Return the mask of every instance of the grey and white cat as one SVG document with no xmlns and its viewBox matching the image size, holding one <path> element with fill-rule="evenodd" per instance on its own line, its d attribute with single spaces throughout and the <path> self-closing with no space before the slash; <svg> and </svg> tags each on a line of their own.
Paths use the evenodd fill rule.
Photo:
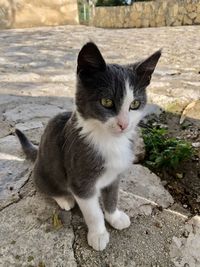
<svg viewBox="0 0 200 267">
<path fill-rule="evenodd" d="M 96 250 L 104 250 L 109 241 L 109 234 L 105 226 L 104 217 L 112 227 L 120 230 L 129 227 L 130 223 L 129 216 L 117 207 L 119 179 L 119 175 L 129 168 L 134 159 L 134 149 L 133 144 L 136 127 L 143 115 L 143 111 L 146 104 L 146 88 L 150 82 L 152 74 L 161 55 L 161 51 L 156 52 L 145 60 L 126 66 L 111 64 L 106 64 L 97 46 L 89 41 L 81 50 L 78 56 L 77 73 L 77 84 L 75 101 L 76 105 L 75 111 L 71 113 L 62 113 L 50 120 L 42 136 L 38 151 L 21 131 L 15 130 L 25 154 L 35 162 L 33 174 L 36 185 L 40 191 L 52 197 L 62 209 L 69 210 L 77 203 L 81 210 L 88 228 L 87 243 Z M 105 212 L 100 208 L 99 199 L 101 194 Z"/>
</svg>

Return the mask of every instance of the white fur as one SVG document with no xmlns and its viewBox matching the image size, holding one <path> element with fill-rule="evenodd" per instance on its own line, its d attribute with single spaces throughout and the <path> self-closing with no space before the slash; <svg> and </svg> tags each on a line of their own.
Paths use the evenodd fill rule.
<svg viewBox="0 0 200 267">
<path fill-rule="evenodd" d="M 135 110 L 129 110 L 130 105 L 131 103 L 134 99 L 133 93 L 133 89 L 130 86 L 128 81 L 125 82 L 126 90 L 126 95 L 124 99 L 120 113 L 118 116 L 122 113 L 122 112 L 128 116 L 128 118 L 129 124 L 127 129 L 126 130 L 127 132 L 132 131 L 134 131 L 137 125 L 142 118 L 143 116 L 144 110 L 139 110 L 141 109 Z M 128 111 L 130 112 L 126 113 L 124 113 Z"/>
<path fill-rule="evenodd" d="M 65 210 L 67 211 L 71 210 L 74 206 L 75 205 L 75 201 L 73 197 L 71 196 L 68 196 L 64 197 L 55 197 L 53 198 L 57 203 L 60 207 L 60 208 Z"/>
<path fill-rule="evenodd" d="M 122 211 L 117 209 L 116 208 L 115 212 L 111 213 L 109 213 L 105 211 L 105 218 L 113 228 L 120 230 L 121 230 L 130 226 L 130 219 L 128 215 Z"/>
<path fill-rule="evenodd" d="M 128 81 L 125 82 L 126 92 L 125 97 L 124 97 L 121 109 L 117 117 L 117 122 L 120 122 L 121 125 L 126 124 L 128 127 L 130 122 L 131 117 L 129 113 L 130 113 L 129 109 L 130 105 L 133 100 L 133 91 L 130 89 Z"/>
<path fill-rule="evenodd" d="M 104 220 L 104 216 L 99 203 L 98 196 L 96 193 L 92 198 L 86 199 L 81 199 L 76 196 L 75 197 L 78 204 L 83 214 L 85 220 L 88 227 L 88 233 L 87 237 L 88 243 L 91 246 L 96 250 L 101 250 L 105 249 L 106 246 L 109 241 L 109 234 L 106 229 Z"/>
</svg>

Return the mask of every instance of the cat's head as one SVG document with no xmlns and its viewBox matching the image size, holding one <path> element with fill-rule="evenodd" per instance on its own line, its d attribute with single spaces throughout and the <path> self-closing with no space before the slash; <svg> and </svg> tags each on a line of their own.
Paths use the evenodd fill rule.
<svg viewBox="0 0 200 267">
<path fill-rule="evenodd" d="M 144 108 L 146 104 L 146 87 L 150 84 L 151 76 L 161 55 L 161 51 L 159 50 L 144 60 L 131 65 L 124 66 L 113 64 L 106 64 L 97 46 L 93 43 L 89 42 L 82 48 L 78 56 L 77 73 L 76 107 L 79 114 L 84 121 L 91 122 L 96 126 L 115 134 L 122 134 L 135 128 L 142 117 Z"/>
</svg>

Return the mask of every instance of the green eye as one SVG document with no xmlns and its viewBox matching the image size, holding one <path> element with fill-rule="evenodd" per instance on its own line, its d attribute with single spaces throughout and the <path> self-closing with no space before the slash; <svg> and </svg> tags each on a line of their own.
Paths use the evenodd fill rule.
<svg viewBox="0 0 200 267">
<path fill-rule="evenodd" d="M 104 106 L 106 108 L 112 108 L 114 105 L 112 100 L 111 99 L 103 98 L 100 100 L 102 106 Z"/>
<path fill-rule="evenodd" d="M 130 109 L 133 110 L 135 110 L 139 108 L 141 103 L 140 102 L 139 100 L 133 100 L 130 105 Z"/>
</svg>

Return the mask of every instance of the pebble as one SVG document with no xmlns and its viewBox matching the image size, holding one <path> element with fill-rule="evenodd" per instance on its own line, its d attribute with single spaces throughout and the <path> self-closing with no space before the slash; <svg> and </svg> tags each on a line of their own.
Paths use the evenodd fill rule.
<svg viewBox="0 0 200 267">
<path fill-rule="evenodd" d="M 163 186 L 166 186 L 168 182 L 166 180 L 162 180 L 161 182 Z"/>
<path fill-rule="evenodd" d="M 192 146 L 195 148 L 200 148 L 200 142 L 196 142 L 192 143 Z"/>
<path fill-rule="evenodd" d="M 180 179 L 184 178 L 183 177 L 183 173 L 176 173 L 176 177 Z"/>
<path fill-rule="evenodd" d="M 189 233 L 186 229 L 183 233 L 183 237 L 188 238 L 189 234 Z"/>
</svg>

